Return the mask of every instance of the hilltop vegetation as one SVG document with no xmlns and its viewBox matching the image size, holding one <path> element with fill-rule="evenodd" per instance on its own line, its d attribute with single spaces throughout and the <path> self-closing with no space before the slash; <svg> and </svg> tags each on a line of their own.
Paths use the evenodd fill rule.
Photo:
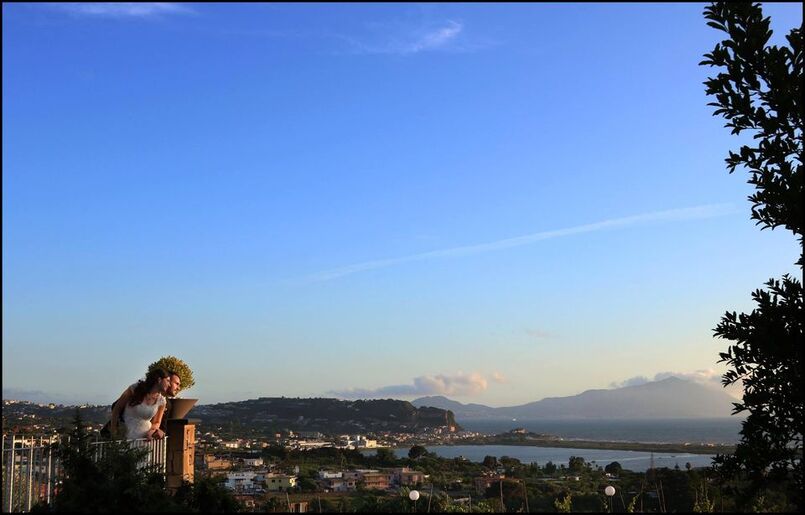
<svg viewBox="0 0 805 515">
<path fill-rule="evenodd" d="M 342 401 L 330 398 L 261 398 L 251 400 L 196 406 L 188 416 L 201 420 L 202 426 L 236 426 L 246 434 L 258 434 L 285 429 L 334 433 L 347 433 L 373 431 L 411 432 L 429 428 L 447 427 L 452 426 L 460 430 L 451 411 L 432 407 L 414 407 L 410 402 L 390 399 L 376 400 Z M 21 402 L 11 403 L 6 400 L 3 411 L 4 427 L 8 429 L 31 427 L 35 425 L 57 427 L 67 426 L 75 415 L 76 406 L 50 405 Z M 110 406 L 84 406 L 79 408 L 84 421 L 103 424 L 110 416 Z"/>
<path fill-rule="evenodd" d="M 282 398 L 259 398 L 259 399 L 200 406 L 193 411 L 191 416 L 202 419 L 202 423 L 217 425 L 229 423 L 235 419 L 241 424 L 258 428 L 273 429 L 286 428 L 294 430 L 320 431 L 330 433 L 338 432 L 387 431 L 407 432 L 429 428 L 458 426 L 452 411 L 430 407 L 414 407 L 410 402 L 390 399 L 374 400 L 343 401 L 330 398 Z"/>
</svg>

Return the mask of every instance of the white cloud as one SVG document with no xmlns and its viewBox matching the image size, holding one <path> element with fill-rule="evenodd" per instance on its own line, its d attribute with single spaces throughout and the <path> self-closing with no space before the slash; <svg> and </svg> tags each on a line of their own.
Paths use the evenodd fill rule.
<svg viewBox="0 0 805 515">
<path fill-rule="evenodd" d="M 463 27 L 461 24 L 451 20 L 446 26 L 431 31 L 425 34 L 405 48 L 402 53 L 415 53 L 427 50 L 436 49 L 444 46 L 456 37 L 462 31 Z"/>
<path fill-rule="evenodd" d="M 372 389 L 355 388 L 351 389 L 330 391 L 329 393 L 344 398 L 379 398 L 434 395 L 469 396 L 478 395 L 488 389 L 489 382 L 485 376 L 477 372 L 466 374 L 461 371 L 456 374 L 450 375 L 439 374 L 414 378 L 412 384 L 393 385 Z M 500 383 L 505 382 L 505 376 L 495 371 L 490 377 L 493 382 Z"/>
<path fill-rule="evenodd" d="M 625 380 L 621 382 L 613 382 L 610 384 L 610 388 L 618 388 L 630 386 L 635 386 L 647 383 L 653 381 L 645 376 L 636 376 Z"/>
<path fill-rule="evenodd" d="M 144 18 L 167 14 L 179 14 L 195 12 L 188 5 L 180 3 L 145 3 L 127 2 L 113 3 L 100 2 L 96 3 L 64 3 L 48 4 L 50 7 L 76 15 L 101 17 L 132 18 Z"/>
<path fill-rule="evenodd" d="M 371 39 L 340 35 L 336 37 L 345 41 L 351 46 L 353 51 L 360 54 L 392 54 L 403 55 L 416 54 L 422 52 L 449 48 L 459 50 L 465 48 L 454 46 L 455 41 L 464 29 L 463 24 L 449 19 L 443 25 L 436 27 L 422 27 L 401 29 L 384 27 L 383 33 L 374 35 Z"/>
<path fill-rule="evenodd" d="M 541 232 L 479 244 L 432 251 L 407 256 L 362 262 L 317 273 L 307 277 L 301 282 L 322 282 L 364 271 L 378 269 L 411 262 L 440 258 L 447 258 L 467 256 L 527 245 L 554 238 L 652 223 L 659 223 L 710 218 L 732 214 L 738 211 L 730 204 L 715 204 L 645 213 L 566 228 Z"/>
<path fill-rule="evenodd" d="M 671 372 L 669 371 L 657 373 L 652 380 L 645 376 L 636 376 L 621 382 L 614 382 L 610 384 L 610 388 L 617 388 L 629 386 L 635 386 L 653 381 L 659 381 L 671 377 L 675 377 L 691 381 L 716 389 L 722 390 L 726 393 L 738 399 L 743 396 L 743 389 L 741 384 L 734 384 L 724 388 L 721 381 L 722 377 L 722 373 L 712 369 L 702 369 L 691 372 Z"/>
<path fill-rule="evenodd" d="M 503 384 L 507 382 L 507 380 L 504 375 L 499 372 L 495 371 L 490 376 L 491 380 L 499 384 Z"/>
<path fill-rule="evenodd" d="M 712 369 L 702 369 L 692 372 L 683 373 L 679 372 L 661 372 L 655 375 L 654 381 L 657 381 L 671 377 L 676 377 L 704 384 L 720 384 L 722 374 Z"/>
</svg>

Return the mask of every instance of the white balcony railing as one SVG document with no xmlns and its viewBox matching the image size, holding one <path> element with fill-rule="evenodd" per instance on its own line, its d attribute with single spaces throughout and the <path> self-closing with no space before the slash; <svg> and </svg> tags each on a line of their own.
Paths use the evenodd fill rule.
<svg viewBox="0 0 805 515">
<path fill-rule="evenodd" d="M 28 512 L 36 504 L 50 504 L 55 496 L 63 472 L 59 462 L 56 445 L 60 440 L 58 436 L 3 435 L 2 444 L 2 512 Z M 164 474 L 166 469 L 167 437 L 160 440 L 129 440 L 129 445 L 133 448 L 144 448 L 148 450 L 142 466 L 155 466 L 157 470 Z M 98 459 L 105 455 L 110 442 L 98 440 L 91 443 L 94 457 Z M 64 439 L 65 444 L 70 440 Z"/>
</svg>

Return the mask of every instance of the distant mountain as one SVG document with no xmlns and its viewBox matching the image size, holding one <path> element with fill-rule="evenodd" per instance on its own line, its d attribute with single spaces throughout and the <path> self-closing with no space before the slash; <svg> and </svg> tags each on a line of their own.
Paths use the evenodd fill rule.
<svg viewBox="0 0 805 515">
<path fill-rule="evenodd" d="M 429 406 L 452 410 L 458 421 L 478 419 L 507 418 L 532 419 L 545 418 L 625 418 L 629 419 L 646 418 L 704 418 L 727 417 L 731 415 L 734 399 L 724 392 L 693 382 L 674 377 L 634 386 L 611 389 L 589 390 L 575 396 L 548 398 L 518 406 L 494 408 L 477 404 L 463 404 L 440 396 L 419 398 L 411 402 L 416 407 Z"/>
<path fill-rule="evenodd" d="M 464 404 L 447 398 L 443 396 L 430 396 L 419 398 L 411 401 L 412 405 L 419 407 L 431 406 L 452 411 L 457 419 L 477 419 L 501 417 L 505 415 L 496 414 L 496 408 L 474 403 Z"/>
</svg>

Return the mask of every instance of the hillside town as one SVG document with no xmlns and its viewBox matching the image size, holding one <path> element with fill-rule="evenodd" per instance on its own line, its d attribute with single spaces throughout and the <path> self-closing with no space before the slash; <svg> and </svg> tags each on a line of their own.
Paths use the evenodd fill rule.
<svg viewBox="0 0 805 515">
<path fill-rule="evenodd" d="M 292 493 L 302 490 L 300 483 L 300 471 L 298 466 L 284 469 L 276 463 L 276 453 L 322 449 L 335 449 L 373 453 L 380 449 L 397 448 L 426 443 L 443 444 L 449 441 L 478 437 L 479 433 L 451 431 L 447 428 L 434 428 L 414 434 L 390 432 L 362 435 L 327 435 L 317 431 L 294 431 L 288 430 L 276 433 L 273 439 L 224 439 L 212 432 L 201 432 L 198 438 L 195 463 L 197 473 L 222 478 L 224 485 L 234 493 L 244 506 L 256 505 L 256 499 L 263 497 L 267 494 Z M 336 468 L 318 469 L 303 490 L 325 494 L 354 492 L 359 489 L 387 491 L 421 487 L 429 477 L 425 473 L 408 467 L 360 468 Z M 275 455 L 272 463 L 272 451 Z"/>
<path fill-rule="evenodd" d="M 441 458 L 428 449 L 437 446 L 466 445 L 538 445 L 555 447 L 588 444 L 602 449 L 609 445 L 621 450 L 630 445 L 646 446 L 635 442 L 581 442 L 547 434 L 533 433 L 522 427 L 515 427 L 498 435 L 466 430 L 457 424 L 347 433 L 285 427 L 285 422 L 273 422 L 282 429 L 255 432 L 245 420 L 254 419 L 255 412 L 238 410 L 224 422 L 209 415 L 209 407 L 197 409 L 202 418 L 185 420 L 194 426 L 189 465 L 197 482 L 212 481 L 236 500 L 241 510 L 258 512 L 371 511 L 381 503 L 384 511 L 408 511 L 412 502 L 408 495 L 423 496 L 443 510 L 498 511 L 504 506 L 515 511 L 530 503 L 531 509 L 553 510 L 555 502 L 571 499 L 575 509 L 592 510 L 600 508 L 599 489 L 606 484 L 618 485 L 633 500 L 638 498 L 661 509 L 654 492 L 639 490 L 646 474 L 624 470 L 618 462 L 597 464 L 572 455 L 567 463 L 530 463 L 506 456 L 486 456 L 481 463 L 463 457 Z M 74 406 L 3 400 L 4 430 L 19 434 L 53 435 L 72 425 L 67 414 L 79 415 L 92 438 L 99 439 L 100 422 L 109 418 L 109 406 Z M 685 470 L 660 469 L 659 473 L 685 480 L 685 485 L 701 482 L 700 473 L 684 461 Z M 364 420 L 345 417 L 347 426 L 364 426 Z M 713 450 L 702 446 L 697 449 L 684 443 L 685 452 Z M 16 440 L 19 445 L 36 445 L 35 441 Z"/>
</svg>

